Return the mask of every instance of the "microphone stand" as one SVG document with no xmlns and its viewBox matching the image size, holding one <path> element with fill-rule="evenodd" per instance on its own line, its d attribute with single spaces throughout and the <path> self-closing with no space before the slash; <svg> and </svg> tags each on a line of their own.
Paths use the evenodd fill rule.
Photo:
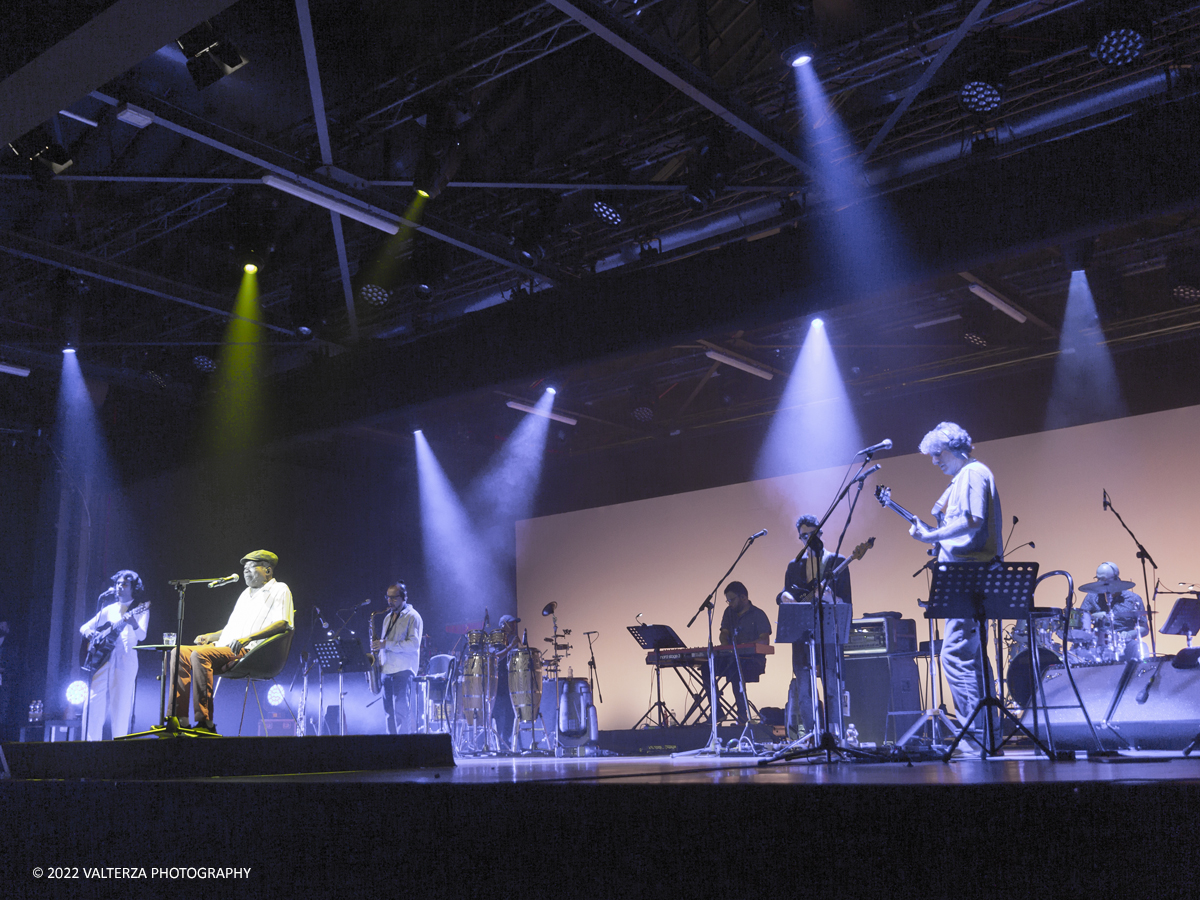
<svg viewBox="0 0 1200 900">
<path fill-rule="evenodd" d="M 164 660 L 162 686 L 160 694 L 160 724 L 145 731 L 126 735 L 115 740 L 135 739 L 147 737 L 216 737 L 213 733 L 179 725 L 178 711 L 172 707 L 172 716 L 167 716 L 168 673 L 172 700 L 178 667 L 179 647 L 183 632 L 186 590 L 188 585 L 200 583 L 208 585 L 225 580 L 221 578 L 203 578 L 199 579 L 177 579 L 167 582 L 175 587 L 178 594 L 176 637 L 176 645 L 140 645 L 134 649 L 158 650 L 166 653 Z M 165 663 L 170 660 L 169 670 Z"/>
<path fill-rule="evenodd" d="M 1119 514 L 1105 490 L 1104 493 L 1106 509 L 1110 510 L 1114 515 L 1133 541 L 1138 551 L 1136 555 L 1141 562 L 1144 590 L 1147 606 L 1147 614 L 1152 657 L 1157 657 L 1157 653 L 1154 622 L 1155 616 L 1155 611 L 1151 606 L 1151 597 L 1149 589 L 1148 575 L 1146 567 L 1147 561 L 1156 573 L 1156 584 L 1158 580 L 1157 571 L 1157 565 L 1149 553 Z"/>
<path fill-rule="evenodd" d="M 707 652 L 708 678 L 708 693 L 710 705 L 710 738 L 705 746 L 696 750 L 673 753 L 671 758 L 710 755 L 721 756 L 722 752 L 718 734 L 718 722 L 720 707 L 720 696 L 716 690 L 715 661 L 712 633 L 712 626 L 714 609 L 713 598 L 753 543 L 756 538 L 750 537 L 746 541 L 729 569 L 722 575 L 714 589 L 703 601 L 686 625 L 689 629 L 701 612 L 707 610 L 708 637 Z M 736 662 L 737 654 L 736 634 L 732 634 L 733 651 Z M 740 680 L 740 661 L 738 667 Z M 744 698 L 744 681 L 742 687 Z"/>
<path fill-rule="evenodd" d="M 814 728 L 819 729 L 819 738 L 812 748 L 800 746 L 802 740 L 759 762 L 760 767 L 775 762 L 825 754 L 826 762 L 832 763 L 834 752 L 840 756 L 874 760 L 879 758 L 876 754 L 842 745 L 840 741 L 842 736 L 832 734 L 828 726 L 829 714 L 828 703 L 831 692 L 829 685 L 824 685 L 825 704 L 818 703 L 814 697 Z M 867 453 L 856 475 L 840 491 L 805 543 L 802 553 L 808 553 L 812 545 L 823 557 L 823 547 L 818 536 L 826 523 L 854 485 L 858 485 L 858 493 L 849 505 L 846 522 L 842 530 L 837 546 L 839 550 L 865 483 L 865 477 L 871 470 L 866 470 L 873 454 Z M 818 570 L 821 574 L 814 596 L 813 604 L 817 626 L 817 640 L 821 641 L 819 655 L 822 683 L 824 684 L 827 668 L 825 637 L 824 594 L 827 589 L 833 591 L 832 572 L 823 572 L 822 559 L 818 558 Z M 844 689 L 840 662 L 835 660 L 834 699 L 840 706 Z"/>
</svg>

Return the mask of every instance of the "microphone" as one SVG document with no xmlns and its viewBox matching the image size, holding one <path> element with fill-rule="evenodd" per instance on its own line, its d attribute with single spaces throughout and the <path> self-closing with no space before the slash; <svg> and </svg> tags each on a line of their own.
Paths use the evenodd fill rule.
<svg viewBox="0 0 1200 900">
<path fill-rule="evenodd" d="M 361 604 L 359 604 L 360 607 L 364 607 L 370 605 L 371 601 L 369 598 L 364 600 Z"/>
<path fill-rule="evenodd" d="M 642 613 L 638 613 L 635 617 L 635 621 L 639 622 L 640 624 L 640 620 L 643 614 Z M 1180 584 L 1182 585 L 1182 581 Z"/>
<path fill-rule="evenodd" d="M 750 536 L 749 540 L 752 541 L 767 535 L 768 533 L 768 529 L 763 529 Z"/>
<path fill-rule="evenodd" d="M 891 439 L 883 439 L 885 440 L 859 451 L 855 456 L 860 456 L 864 455 L 869 457 L 880 450 L 889 450 L 893 448 L 893 443 Z"/>
<path fill-rule="evenodd" d="M 207 585 L 210 589 L 240 581 L 241 576 L 237 573 L 212 581 Z"/>
<path fill-rule="evenodd" d="M 1111 503 L 1108 495 L 1106 489 L 1102 491 L 1103 493 L 1102 509 L 1105 511 L 1109 510 L 1111 506 Z"/>
<path fill-rule="evenodd" d="M 865 481 L 865 479 L 876 471 L 882 468 L 881 464 L 874 464 L 871 468 L 867 469 L 862 472 L 852 480 L 852 483 L 856 482 L 861 483 Z"/>
<path fill-rule="evenodd" d="M 320 609 L 314 606 L 314 612 L 322 629 L 328 630 L 328 625 L 321 615 Z"/>
</svg>

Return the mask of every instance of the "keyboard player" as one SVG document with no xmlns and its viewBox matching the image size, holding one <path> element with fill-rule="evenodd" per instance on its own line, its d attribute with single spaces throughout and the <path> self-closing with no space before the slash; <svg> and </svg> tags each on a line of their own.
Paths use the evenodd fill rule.
<svg viewBox="0 0 1200 900">
<path fill-rule="evenodd" d="M 727 605 L 720 623 L 719 640 L 720 645 L 759 643 L 769 643 L 772 629 L 766 613 L 751 603 L 747 588 L 739 581 L 733 581 L 727 585 L 724 592 Z M 727 678 L 734 692 L 738 723 L 743 726 L 749 720 L 744 685 L 738 678 L 738 665 L 732 654 L 724 654 L 715 660 L 717 678 Z M 741 656 L 741 674 L 745 682 L 757 682 L 765 670 L 765 657 L 754 654 Z M 710 709 L 717 709 L 710 697 Z M 707 691 L 708 679 L 705 671 L 704 676 Z"/>
</svg>

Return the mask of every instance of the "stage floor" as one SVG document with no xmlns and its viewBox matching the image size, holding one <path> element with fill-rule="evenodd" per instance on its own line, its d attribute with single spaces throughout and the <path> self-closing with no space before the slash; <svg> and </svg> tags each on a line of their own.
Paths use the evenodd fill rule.
<svg viewBox="0 0 1200 900">
<path fill-rule="evenodd" d="M 750 784 L 769 785 L 981 785 L 992 784 L 1200 782 L 1200 753 L 1185 758 L 1181 753 L 1127 751 L 1119 757 L 1090 760 L 1082 753 L 1077 760 L 1053 762 L 1030 751 L 1006 750 L 1003 756 L 982 760 L 976 755 L 963 755 L 948 762 L 936 761 L 898 762 L 826 761 L 825 757 L 760 764 L 760 758 L 744 755 L 673 757 L 605 757 L 601 758 L 505 757 L 457 758 L 454 766 L 378 771 L 353 771 L 257 776 L 236 776 L 194 780 L 230 782 L 245 781 L 420 783 L 450 785 L 565 784 L 708 785 Z"/>
<path fill-rule="evenodd" d="M 420 740 L 326 737 L 195 739 L 70 747 L 92 763 L 85 777 L 24 777 L 0 783 L 6 814 L 0 818 L 0 879 L 12 897 L 122 898 L 174 896 L 182 890 L 219 891 L 223 897 L 320 897 L 521 898 L 653 900 L 677 897 L 761 898 L 783 896 L 967 898 L 976 897 L 1194 897 L 1194 811 L 1200 803 L 1200 757 L 1174 752 L 1124 752 L 1120 757 L 1053 762 L 1016 747 L 985 761 L 968 754 L 947 762 L 825 762 L 824 757 L 766 765 L 752 756 L 451 758 Z M 234 776 L 231 761 L 201 777 L 194 767 L 205 757 L 274 759 L 303 751 L 314 765 Z M 191 771 L 105 773 L 102 766 L 139 758 L 192 766 Z M 430 756 L 413 764 L 400 758 L 405 747 Z M 96 867 L 126 867 L 135 875 L 96 874 Z M 72 881 L 46 882 L 49 873 L 74 872 Z M 24 747 L 57 756 L 62 746 Z M 354 760 L 374 755 L 373 771 Z"/>
</svg>

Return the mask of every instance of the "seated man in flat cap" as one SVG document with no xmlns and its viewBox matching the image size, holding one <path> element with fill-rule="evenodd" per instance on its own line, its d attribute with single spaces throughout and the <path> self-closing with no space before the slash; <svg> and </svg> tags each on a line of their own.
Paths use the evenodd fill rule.
<svg viewBox="0 0 1200 900">
<path fill-rule="evenodd" d="M 291 593 L 287 585 L 274 579 L 274 569 L 278 561 L 276 554 L 259 549 L 242 558 L 244 580 L 247 586 L 238 599 L 226 626 L 220 631 L 197 636 L 194 646 L 179 647 L 175 671 L 172 716 L 187 710 L 190 685 L 194 678 L 193 704 L 195 728 L 216 733 L 213 721 L 212 701 L 214 678 L 229 670 L 242 657 L 265 639 L 293 629 L 294 611 Z"/>
</svg>

